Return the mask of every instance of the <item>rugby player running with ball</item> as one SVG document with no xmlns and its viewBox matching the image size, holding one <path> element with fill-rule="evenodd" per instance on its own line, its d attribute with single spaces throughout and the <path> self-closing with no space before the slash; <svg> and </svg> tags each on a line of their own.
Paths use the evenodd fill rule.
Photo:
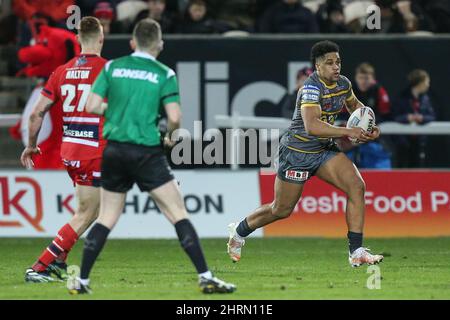
<svg viewBox="0 0 450 320">
<path fill-rule="evenodd" d="M 261 206 L 239 223 L 229 224 L 230 234 L 228 245 L 228 253 L 233 262 L 238 262 L 241 257 L 241 250 L 247 236 L 255 230 L 278 220 L 288 218 L 299 200 L 305 183 L 314 175 L 341 190 L 347 195 L 346 220 L 348 228 L 349 254 L 349 264 L 354 267 L 366 264 L 377 264 L 383 260 L 383 256 L 371 254 L 368 249 L 363 247 L 363 233 L 365 209 L 365 184 L 357 168 L 335 145 L 333 138 L 346 136 L 365 142 L 377 139 L 380 134 L 379 128 L 375 126 L 371 134 L 358 127 L 349 128 L 334 126 L 334 122 L 344 105 L 350 113 L 364 106 L 353 94 L 351 83 L 345 76 L 340 75 L 341 61 L 338 45 L 330 41 L 320 41 L 311 48 L 311 60 L 316 70 L 306 81 L 298 93 L 296 106 L 290 128 L 281 138 L 279 150 L 279 165 L 275 182 L 275 198 L 273 202 Z"/>
</svg>

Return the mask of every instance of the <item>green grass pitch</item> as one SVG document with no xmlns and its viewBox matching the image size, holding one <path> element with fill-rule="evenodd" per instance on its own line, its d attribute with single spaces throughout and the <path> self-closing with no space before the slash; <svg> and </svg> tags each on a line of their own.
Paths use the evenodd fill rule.
<svg viewBox="0 0 450 320">
<path fill-rule="evenodd" d="M 243 259 L 234 265 L 226 255 L 226 239 L 203 239 L 202 243 L 210 268 L 217 276 L 237 285 L 239 289 L 232 295 L 204 295 L 197 290 L 197 278 L 193 267 L 176 240 L 109 240 L 91 274 L 93 295 L 79 297 L 69 296 L 64 283 L 30 284 L 24 283 L 24 269 L 29 266 L 48 243 L 50 239 L 22 239 L 2 238 L 0 242 L 0 299 L 282 299 L 450 299 L 450 238 L 410 239 L 367 239 L 364 243 L 376 252 L 383 252 L 386 256 L 381 266 L 381 289 L 368 289 L 366 285 L 369 275 L 367 267 L 351 268 L 347 262 L 346 239 L 323 239 L 279 238 L 249 239 L 243 250 Z M 80 240 L 69 257 L 68 264 L 80 264 L 82 245 Z"/>
</svg>

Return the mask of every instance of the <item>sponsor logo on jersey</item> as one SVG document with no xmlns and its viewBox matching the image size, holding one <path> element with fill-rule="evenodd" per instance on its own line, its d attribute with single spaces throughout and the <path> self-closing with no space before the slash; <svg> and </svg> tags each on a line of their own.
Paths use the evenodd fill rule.
<svg viewBox="0 0 450 320">
<path fill-rule="evenodd" d="M 303 171 L 287 170 L 285 174 L 285 177 L 288 179 L 296 181 L 305 181 L 308 179 L 309 173 L 308 171 Z"/>
<path fill-rule="evenodd" d="M 303 97 L 302 101 L 319 101 L 319 96 L 315 94 L 304 94 Z"/>
<path fill-rule="evenodd" d="M 81 162 L 76 160 L 71 160 L 63 159 L 63 162 L 65 166 L 76 168 L 80 168 Z"/>
<path fill-rule="evenodd" d="M 310 93 L 313 94 L 319 94 L 320 92 L 319 90 L 311 89 L 303 89 L 302 92 L 304 94 Z"/>
<path fill-rule="evenodd" d="M 306 89 L 312 89 L 318 91 L 320 91 L 320 88 L 316 86 L 312 85 L 304 85 L 305 86 L 302 88 Z"/>
<path fill-rule="evenodd" d="M 154 83 L 159 83 L 158 74 L 150 72 L 143 70 L 137 70 L 122 68 L 118 68 L 113 70 L 112 77 L 115 78 L 125 78 L 132 79 L 145 80 Z"/>
<path fill-rule="evenodd" d="M 87 58 L 84 56 L 82 56 L 78 58 L 75 65 L 78 66 L 79 66 L 83 65 L 87 63 Z"/>
<path fill-rule="evenodd" d="M 77 124 L 71 124 L 67 125 L 63 125 L 63 135 L 66 137 L 84 138 L 97 139 L 99 138 L 99 133 L 98 135 L 99 130 L 97 125 Z"/>
<path fill-rule="evenodd" d="M 68 129 L 64 130 L 64 136 L 74 137 L 89 138 L 94 138 L 94 132 L 92 131 L 85 131 L 71 130 Z"/>
</svg>

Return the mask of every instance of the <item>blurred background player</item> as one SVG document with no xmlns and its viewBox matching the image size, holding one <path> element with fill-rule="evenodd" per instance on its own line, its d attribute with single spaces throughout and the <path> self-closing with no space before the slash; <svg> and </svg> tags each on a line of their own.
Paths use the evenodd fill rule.
<svg viewBox="0 0 450 320">
<path fill-rule="evenodd" d="M 424 70 L 420 69 L 416 69 L 407 74 L 408 85 L 396 99 L 393 104 L 394 120 L 401 123 L 422 125 L 427 123 L 436 119 L 435 113 L 430 98 L 427 93 L 430 87 L 430 75 Z M 426 163 L 426 154 L 427 136 L 423 135 L 400 136 L 396 136 L 396 141 L 398 164 L 399 167 L 406 168 L 425 167 Z"/>
<path fill-rule="evenodd" d="M 180 190 L 161 147 L 160 136 L 157 121 L 161 105 L 166 111 L 168 122 L 168 137 L 180 126 L 181 114 L 177 79 L 174 71 L 156 60 L 163 48 L 161 26 L 154 20 L 147 18 L 137 23 L 130 43 L 134 54 L 108 62 L 96 81 L 88 100 L 87 110 L 92 113 L 105 115 L 104 137 L 108 142 L 104 152 L 102 167 L 102 182 L 100 211 L 99 218 L 86 237 L 78 286 L 70 290 L 70 294 L 84 294 L 92 292 L 89 285 L 89 274 L 107 239 L 108 235 L 117 222 L 123 210 L 127 193 L 136 182 L 142 192 L 148 192 L 160 209 L 174 226 L 181 245 L 195 266 L 198 273 L 200 290 L 204 293 L 232 293 L 237 287 L 214 277 L 207 266 L 196 231 L 189 220 Z M 108 98 L 108 108 L 102 103 L 104 98 Z M 166 145 L 173 145 L 173 142 L 166 138 Z"/>
<path fill-rule="evenodd" d="M 67 277 L 65 261 L 69 252 L 80 236 L 98 215 L 99 201 L 99 191 L 101 168 L 101 157 L 105 142 L 102 138 L 103 118 L 88 113 L 84 110 L 91 87 L 94 81 L 106 62 L 100 55 L 104 38 L 100 21 L 93 17 L 85 17 L 80 22 L 78 38 L 82 48 L 81 54 L 56 69 L 43 89 L 30 117 L 29 124 L 29 142 L 22 154 L 21 159 L 22 164 L 27 167 L 33 167 L 33 156 L 40 154 L 41 150 L 37 146 L 37 137 L 42 124 L 43 118 L 50 109 L 61 109 L 63 125 L 63 133 L 61 149 L 61 156 L 69 175 L 74 183 L 77 201 L 77 209 L 71 220 L 59 230 L 57 236 L 44 251 L 32 267 L 26 270 L 25 281 L 30 282 L 50 282 L 55 280 L 51 277 L 51 272 L 62 280 Z M 60 154 L 56 157 L 60 161 Z"/>
<path fill-rule="evenodd" d="M 238 224 L 233 223 L 229 225 L 230 233 L 228 244 L 228 253 L 233 262 L 238 262 L 241 257 L 241 249 L 245 242 L 245 238 L 255 230 L 281 219 L 288 218 L 299 201 L 305 183 L 314 175 L 346 193 L 348 199 L 346 207 L 346 220 L 348 229 L 349 251 L 349 263 L 353 268 L 365 264 L 377 264 L 383 260 L 383 256 L 372 254 L 362 246 L 365 210 L 365 183 L 355 165 L 341 152 L 336 147 L 333 138 L 345 136 L 356 138 L 363 142 L 371 141 L 379 137 L 379 130 L 375 125 L 373 133 L 368 133 L 357 127 L 349 128 L 334 126 L 335 119 L 345 105 L 349 112 L 364 106 L 353 93 L 351 82 L 340 74 L 341 62 L 338 45 L 329 41 L 320 41 L 311 48 L 311 60 L 316 70 L 305 82 L 303 87 L 299 92 L 294 115 L 291 126 L 281 139 L 279 150 L 279 164 L 275 184 L 275 198 L 272 203 L 261 206 Z"/>
</svg>

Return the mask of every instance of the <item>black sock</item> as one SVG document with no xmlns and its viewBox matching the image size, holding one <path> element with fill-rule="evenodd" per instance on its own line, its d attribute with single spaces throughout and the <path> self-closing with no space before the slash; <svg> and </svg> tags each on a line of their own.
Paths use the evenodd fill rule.
<svg viewBox="0 0 450 320">
<path fill-rule="evenodd" d="M 195 230 L 191 223 L 188 219 L 184 219 L 175 223 L 175 228 L 181 245 L 187 254 L 190 258 L 196 269 L 198 273 L 203 273 L 208 271 L 208 269 L 201 247 L 199 239 Z"/>
<path fill-rule="evenodd" d="M 106 241 L 108 235 L 110 231 L 107 227 L 101 224 L 96 223 L 92 228 L 86 238 L 84 243 L 84 247 L 80 277 L 82 279 L 88 279 L 91 270 L 94 264 Z"/>
<path fill-rule="evenodd" d="M 363 235 L 362 233 L 357 233 L 349 231 L 347 235 L 349 242 L 349 249 L 350 253 L 352 253 L 357 249 L 361 247 L 362 247 Z"/>
<path fill-rule="evenodd" d="M 242 237 L 246 237 L 254 231 L 249 226 L 246 219 L 243 219 L 239 224 L 236 229 L 237 234 Z"/>
</svg>

